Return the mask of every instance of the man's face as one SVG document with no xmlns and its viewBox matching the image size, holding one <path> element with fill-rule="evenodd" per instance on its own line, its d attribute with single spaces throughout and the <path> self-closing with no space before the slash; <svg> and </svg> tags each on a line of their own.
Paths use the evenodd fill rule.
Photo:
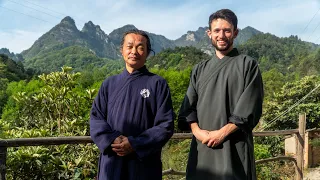
<svg viewBox="0 0 320 180">
<path fill-rule="evenodd" d="M 213 20 L 211 24 L 211 30 L 208 30 L 207 33 L 209 37 L 211 40 L 212 44 L 216 49 L 218 51 L 227 51 L 231 49 L 233 45 L 233 41 L 236 37 L 238 33 L 238 30 L 234 30 L 234 26 L 227 21 L 223 19 L 215 19 L 217 20 Z"/>
<path fill-rule="evenodd" d="M 147 40 L 144 36 L 137 34 L 131 33 L 126 35 L 124 41 L 121 51 L 123 57 L 127 67 L 133 68 L 135 70 L 140 68 L 143 67 L 146 61 L 147 55 Z"/>
</svg>

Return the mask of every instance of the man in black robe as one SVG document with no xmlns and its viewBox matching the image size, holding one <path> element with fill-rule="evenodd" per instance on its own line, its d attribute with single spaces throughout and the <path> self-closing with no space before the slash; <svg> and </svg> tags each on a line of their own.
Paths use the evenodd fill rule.
<svg viewBox="0 0 320 180">
<path fill-rule="evenodd" d="M 193 68 L 190 79 L 190 83 L 179 113 L 178 127 L 182 130 L 191 130 L 194 136 L 191 145 L 187 167 L 187 180 L 207 180 L 211 179 L 228 180 L 252 180 L 256 179 L 253 139 L 252 131 L 258 122 L 262 112 L 263 94 L 263 85 L 260 71 L 258 67 L 258 63 L 250 57 L 239 53 L 233 46 L 233 42 L 238 33 L 237 24 L 237 17 L 231 10 L 223 9 L 212 14 L 209 19 L 209 29 L 207 33 L 215 49 L 215 54 L 212 59 L 199 63 Z"/>
<path fill-rule="evenodd" d="M 150 40 L 148 36 L 145 32 L 138 30 L 132 30 L 125 33 L 122 39 L 121 50 L 126 66 L 121 74 L 107 78 L 102 84 L 98 94 L 93 103 L 90 118 L 90 131 L 91 137 L 100 150 L 99 168 L 98 175 L 98 180 L 162 180 L 162 173 L 161 149 L 173 134 L 173 111 L 171 98 L 169 88 L 165 80 L 159 76 L 149 72 L 145 66 L 146 59 L 151 50 Z"/>
</svg>

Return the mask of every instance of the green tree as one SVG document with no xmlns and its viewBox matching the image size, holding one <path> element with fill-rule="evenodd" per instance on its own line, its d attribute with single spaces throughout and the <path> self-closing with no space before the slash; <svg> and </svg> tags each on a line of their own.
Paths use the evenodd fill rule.
<svg viewBox="0 0 320 180">
<path fill-rule="evenodd" d="M 96 90 L 92 89 L 82 89 L 78 84 L 76 79 L 80 77 L 80 73 L 72 73 L 72 68 L 68 67 L 63 67 L 61 72 L 53 72 L 49 74 L 40 76 L 38 81 L 31 81 L 27 83 L 23 81 L 10 84 L 7 89 L 8 93 L 12 93 L 12 104 L 6 108 L 7 113 L 3 113 L 3 117 L 0 121 L 0 138 L 22 138 L 50 136 L 78 136 L 89 135 L 89 130 L 88 117 L 91 106 Z M 97 148 L 92 144 L 78 146 L 67 145 L 43 147 L 31 147 L 9 148 L 7 161 L 8 169 L 8 179 L 92 179 L 96 173 L 96 164 L 99 152 Z M 18 113 L 17 120 L 8 120 L 4 118 L 10 113 Z M 37 87 L 35 83 L 39 82 Z"/>
<path fill-rule="evenodd" d="M 268 124 L 274 121 L 267 129 L 292 129 L 297 128 L 298 118 L 299 113 L 307 113 L 307 121 L 306 128 L 320 128 L 320 91 L 319 84 L 320 76 L 307 76 L 299 80 L 292 82 L 287 83 L 282 87 L 280 92 L 275 93 L 274 97 L 265 103 L 264 109 L 263 122 L 262 127 L 264 127 Z M 287 113 L 283 115 L 282 114 L 288 110 L 292 110 Z M 310 95 L 304 99 L 303 99 L 308 93 Z M 290 107 L 294 107 L 293 109 Z"/>
<path fill-rule="evenodd" d="M 175 115 L 178 115 L 180 107 L 186 93 L 189 83 L 191 68 L 186 69 L 181 71 L 177 71 L 173 69 L 163 70 L 165 69 L 151 69 L 151 71 L 165 78 L 168 83 L 170 90 L 172 98 L 173 106 Z M 180 131 L 177 128 L 177 122 L 175 122 L 175 126 L 176 131 Z"/>
<path fill-rule="evenodd" d="M 263 77 L 265 95 L 265 100 L 267 100 L 271 98 L 273 98 L 275 93 L 280 91 L 284 83 L 286 82 L 287 78 L 286 76 L 285 76 L 280 72 L 276 69 L 272 69 L 268 71 L 262 73 L 262 79 Z"/>
<path fill-rule="evenodd" d="M 182 70 L 187 69 L 200 62 L 206 60 L 210 59 L 210 56 L 206 54 L 200 50 L 195 48 L 196 47 L 176 47 L 173 49 L 167 49 L 151 57 L 147 60 L 147 63 L 148 67 L 164 69 L 169 69 Z"/>
</svg>

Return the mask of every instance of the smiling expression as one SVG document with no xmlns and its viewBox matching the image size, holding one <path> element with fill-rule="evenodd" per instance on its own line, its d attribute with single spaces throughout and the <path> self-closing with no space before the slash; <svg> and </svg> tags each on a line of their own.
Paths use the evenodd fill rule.
<svg viewBox="0 0 320 180">
<path fill-rule="evenodd" d="M 229 52 L 233 47 L 233 42 L 236 37 L 238 33 L 238 31 L 237 29 L 235 30 L 233 25 L 227 21 L 219 18 L 212 21 L 211 26 L 211 30 L 208 30 L 207 33 L 209 37 L 211 40 L 213 46 L 215 47 L 216 51 L 225 52 Z"/>
</svg>

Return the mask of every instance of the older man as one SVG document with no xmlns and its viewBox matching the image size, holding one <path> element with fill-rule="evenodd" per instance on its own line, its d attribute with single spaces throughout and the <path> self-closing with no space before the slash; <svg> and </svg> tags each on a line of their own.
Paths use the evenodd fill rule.
<svg viewBox="0 0 320 180">
<path fill-rule="evenodd" d="M 113 76 L 105 80 L 102 85 L 96 98 L 93 102 L 90 119 L 90 131 L 92 139 L 99 148 L 100 152 L 98 180 L 162 180 L 161 149 L 173 134 L 173 111 L 169 87 L 164 79 L 154 74 L 149 72 L 145 66 L 146 59 L 151 50 L 150 40 L 147 34 L 140 30 L 132 30 L 127 32 L 123 36 L 121 46 L 121 52 L 125 62 L 125 69 L 121 74 Z"/>
</svg>

